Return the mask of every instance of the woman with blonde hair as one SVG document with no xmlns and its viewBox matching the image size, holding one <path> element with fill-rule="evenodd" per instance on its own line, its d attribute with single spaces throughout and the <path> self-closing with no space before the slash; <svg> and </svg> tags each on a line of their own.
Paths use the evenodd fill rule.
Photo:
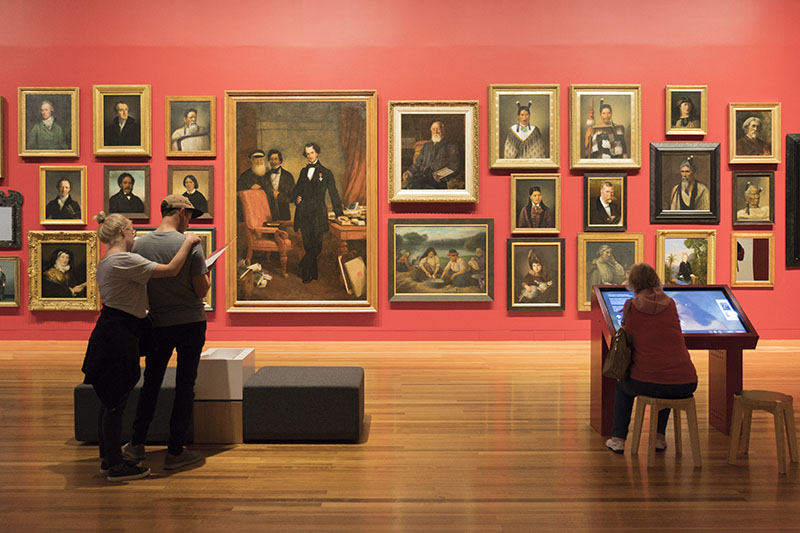
<svg viewBox="0 0 800 533">
<path fill-rule="evenodd" d="M 152 348 L 152 335 L 148 312 L 147 282 L 151 278 L 175 276 L 183 265 L 192 247 L 200 241 L 194 233 L 187 233 L 181 249 L 167 265 L 155 263 L 131 251 L 136 233 L 129 219 L 119 214 L 106 215 L 102 210 L 95 218 L 99 224 L 97 232 L 100 241 L 108 247 L 97 267 L 97 281 L 103 305 L 99 318 L 89 340 L 82 369 L 86 376 L 84 382 L 93 386 L 101 402 L 98 418 L 98 432 L 101 461 L 100 473 L 106 473 L 108 481 L 124 481 L 143 478 L 150 474 L 150 469 L 124 460 L 120 449 L 123 414 L 129 393 L 140 378 L 139 358 Z"/>
<path fill-rule="evenodd" d="M 632 357 L 629 377 L 616 383 L 612 437 L 606 441 L 606 446 L 615 453 L 623 453 L 635 396 L 642 395 L 659 398 L 679 399 L 691 397 L 697 388 L 697 374 L 685 344 L 675 301 L 664 293 L 660 280 L 654 269 L 644 262 L 633 266 L 629 274 L 629 287 L 634 293 L 634 298 L 625 304 L 623 315 L 624 327 L 632 343 L 631 351 Z M 666 450 L 665 432 L 669 415 L 669 408 L 659 411 L 656 440 L 656 451 Z"/>
</svg>

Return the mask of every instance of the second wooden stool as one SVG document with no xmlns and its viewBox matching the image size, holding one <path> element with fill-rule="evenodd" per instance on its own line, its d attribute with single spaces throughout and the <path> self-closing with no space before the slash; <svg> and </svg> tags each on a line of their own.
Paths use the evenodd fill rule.
<svg viewBox="0 0 800 533">
<path fill-rule="evenodd" d="M 696 406 L 694 397 L 679 399 L 672 399 L 656 398 L 639 395 L 637 396 L 631 453 L 635 455 L 638 451 L 644 415 L 645 407 L 650 405 L 650 425 L 648 445 L 648 467 L 652 466 L 655 456 L 655 452 L 658 412 L 663 409 L 668 408 L 673 409 L 674 423 L 673 421 L 676 454 L 682 454 L 681 420 L 680 411 L 686 412 L 694 465 L 695 469 L 701 467 L 701 460 L 699 440 L 699 434 L 696 411 Z"/>
</svg>

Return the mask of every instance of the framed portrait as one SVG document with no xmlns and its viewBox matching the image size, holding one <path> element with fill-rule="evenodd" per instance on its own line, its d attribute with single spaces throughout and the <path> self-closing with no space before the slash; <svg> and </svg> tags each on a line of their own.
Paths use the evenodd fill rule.
<svg viewBox="0 0 800 533">
<path fill-rule="evenodd" d="M 729 103 L 729 163 L 780 163 L 781 159 L 780 145 L 781 125 L 781 103 Z"/>
<path fill-rule="evenodd" d="M 559 84 L 545 85 L 504 85 L 496 84 L 489 86 L 490 168 L 549 169 L 558 168 L 560 163 L 560 137 L 559 128 L 560 88 Z"/>
<path fill-rule="evenodd" d="M 208 220 L 213 219 L 214 183 L 214 165 L 168 165 L 167 194 L 181 194 L 189 199 L 193 206 L 197 209 L 202 210 L 204 214 L 193 220 Z"/>
<path fill-rule="evenodd" d="M 493 259 L 493 219 L 388 219 L 389 251 L 389 301 L 493 301 Z"/>
<path fill-rule="evenodd" d="M 20 274 L 20 257 L 0 257 L 0 307 L 20 307 L 20 301 L 21 283 Z"/>
<path fill-rule="evenodd" d="M 457 202 L 474 203 L 478 201 L 479 187 L 478 101 L 446 101 L 442 102 L 420 101 L 390 101 L 388 105 L 389 202 Z"/>
<path fill-rule="evenodd" d="M 165 152 L 167 157 L 183 158 L 216 157 L 216 97 L 168 96 L 166 100 L 165 125 Z"/>
<path fill-rule="evenodd" d="M 697 230 L 687 231 L 657 230 L 657 257 L 656 270 L 664 285 L 707 285 L 716 283 L 716 230 Z"/>
<path fill-rule="evenodd" d="M 614 168 L 618 169 L 641 168 L 641 85 L 571 85 L 570 90 L 570 168 L 583 169 Z"/>
<path fill-rule="evenodd" d="M 205 256 L 207 257 L 216 250 L 216 228 L 212 227 L 190 227 L 186 230 L 198 235 Z M 214 311 L 215 307 L 216 267 L 209 270 L 211 286 L 204 299 L 205 307 L 205 311 Z M 136 237 L 145 235 L 157 229 L 155 226 L 143 227 L 136 226 Z"/>
<path fill-rule="evenodd" d="M 720 143 L 711 143 L 674 142 L 670 143 L 650 143 L 650 223 L 699 224 L 719 224 L 720 152 Z"/>
<path fill-rule="evenodd" d="M 226 235 L 236 240 L 226 255 L 226 303 L 228 312 L 375 312 L 377 308 L 377 152 L 377 97 L 375 91 L 227 91 L 225 99 L 226 203 Z"/>
<path fill-rule="evenodd" d="M 708 87 L 704 85 L 666 85 L 665 133 L 667 136 L 682 135 L 707 135 L 708 123 Z"/>
<path fill-rule="evenodd" d="M 151 116 L 151 85 L 94 85 L 93 90 L 93 122 L 94 154 L 100 156 L 150 156 L 152 131 Z"/>
<path fill-rule="evenodd" d="M 134 221 L 139 220 L 149 220 L 150 214 L 150 165 L 104 165 L 104 209 L 106 213 L 119 213 Z"/>
<path fill-rule="evenodd" d="M 96 278 L 96 269 L 99 258 L 99 240 L 95 231 L 28 231 L 29 262 L 28 272 L 29 280 L 29 295 L 28 310 L 43 310 L 68 311 L 85 310 L 89 311 L 98 310 L 100 301 Z"/>
<path fill-rule="evenodd" d="M 731 286 L 738 287 L 774 287 L 774 233 L 740 232 L 732 232 L 731 237 Z"/>
<path fill-rule="evenodd" d="M 559 233 L 561 228 L 561 179 L 560 174 L 511 174 L 511 234 L 548 234 Z"/>
<path fill-rule="evenodd" d="M 21 234 L 21 208 L 23 201 L 23 196 L 20 192 L 11 190 L 6 193 L 0 190 L 0 249 L 11 248 L 20 248 L 22 239 Z"/>
<path fill-rule="evenodd" d="M 732 190 L 733 226 L 753 226 L 764 225 L 771 226 L 774 222 L 774 171 L 733 171 Z"/>
<path fill-rule="evenodd" d="M 590 173 L 584 175 L 584 231 L 625 231 L 627 227 L 627 173 Z"/>
<path fill-rule="evenodd" d="M 5 104 L 5 99 L 0 95 L 0 179 L 3 179 L 5 176 L 5 168 L 6 164 L 5 155 L 5 110 L 4 112 Z"/>
<path fill-rule="evenodd" d="M 786 233 L 785 237 L 786 245 L 785 267 L 800 267 L 800 134 L 787 134 L 786 139 L 786 145 L 787 157 L 785 174 L 786 186 L 786 217 L 785 221 Z"/>
<path fill-rule="evenodd" d="M 20 87 L 18 91 L 18 155 L 22 157 L 78 157 L 80 153 L 80 138 L 79 87 L 30 88 Z"/>
<path fill-rule="evenodd" d="M 565 310 L 565 255 L 563 238 L 507 238 L 507 311 L 544 311 Z"/>
<path fill-rule="evenodd" d="M 592 289 L 593 285 L 623 285 L 627 283 L 629 272 L 633 265 L 642 262 L 644 257 L 644 233 L 578 233 L 578 272 L 577 295 L 579 311 L 590 311 Z"/>
<path fill-rule="evenodd" d="M 39 166 L 39 195 L 40 225 L 87 225 L 87 166 Z"/>
</svg>

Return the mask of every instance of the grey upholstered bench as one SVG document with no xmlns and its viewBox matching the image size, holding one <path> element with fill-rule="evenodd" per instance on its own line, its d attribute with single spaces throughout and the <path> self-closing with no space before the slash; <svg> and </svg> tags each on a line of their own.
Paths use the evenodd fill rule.
<svg viewBox="0 0 800 533">
<path fill-rule="evenodd" d="M 244 385 L 243 396 L 243 437 L 245 441 L 292 441 L 357 442 L 363 429 L 364 409 L 364 370 L 360 367 L 276 367 L 261 367 Z"/>
<path fill-rule="evenodd" d="M 100 405 L 100 401 L 91 385 L 81 384 L 74 388 L 74 409 L 75 437 L 77 441 L 92 442 L 98 442 L 98 412 Z M 169 441 L 169 424 L 175 393 L 176 369 L 169 366 L 166 370 L 153 420 L 148 431 L 148 443 Z M 143 381 L 143 374 L 139 381 L 129 395 L 122 423 L 122 435 L 123 441 L 129 441 L 132 433 L 132 426 Z M 193 433 L 190 425 L 187 435 L 191 436 Z"/>
</svg>

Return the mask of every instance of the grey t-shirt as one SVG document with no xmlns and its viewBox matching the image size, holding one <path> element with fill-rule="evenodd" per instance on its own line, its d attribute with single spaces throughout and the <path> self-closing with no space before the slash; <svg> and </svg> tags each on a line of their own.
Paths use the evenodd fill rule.
<svg viewBox="0 0 800 533">
<path fill-rule="evenodd" d="M 172 277 L 151 279 L 147 284 L 151 314 L 154 326 L 162 327 L 206 321 L 203 299 L 195 294 L 192 282 L 193 277 L 207 273 L 204 254 L 200 244 L 195 244 L 186 261 L 176 277 Z M 178 231 L 162 232 L 155 231 L 134 240 L 133 251 L 153 261 L 167 265 L 180 249 L 185 239 L 184 235 Z"/>
<path fill-rule="evenodd" d="M 147 283 L 158 264 L 135 253 L 123 252 L 110 255 L 100 260 L 97 269 L 97 280 L 103 305 L 126 312 L 139 318 L 143 318 L 147 315 L 148 307 Z"/>
</svg>

